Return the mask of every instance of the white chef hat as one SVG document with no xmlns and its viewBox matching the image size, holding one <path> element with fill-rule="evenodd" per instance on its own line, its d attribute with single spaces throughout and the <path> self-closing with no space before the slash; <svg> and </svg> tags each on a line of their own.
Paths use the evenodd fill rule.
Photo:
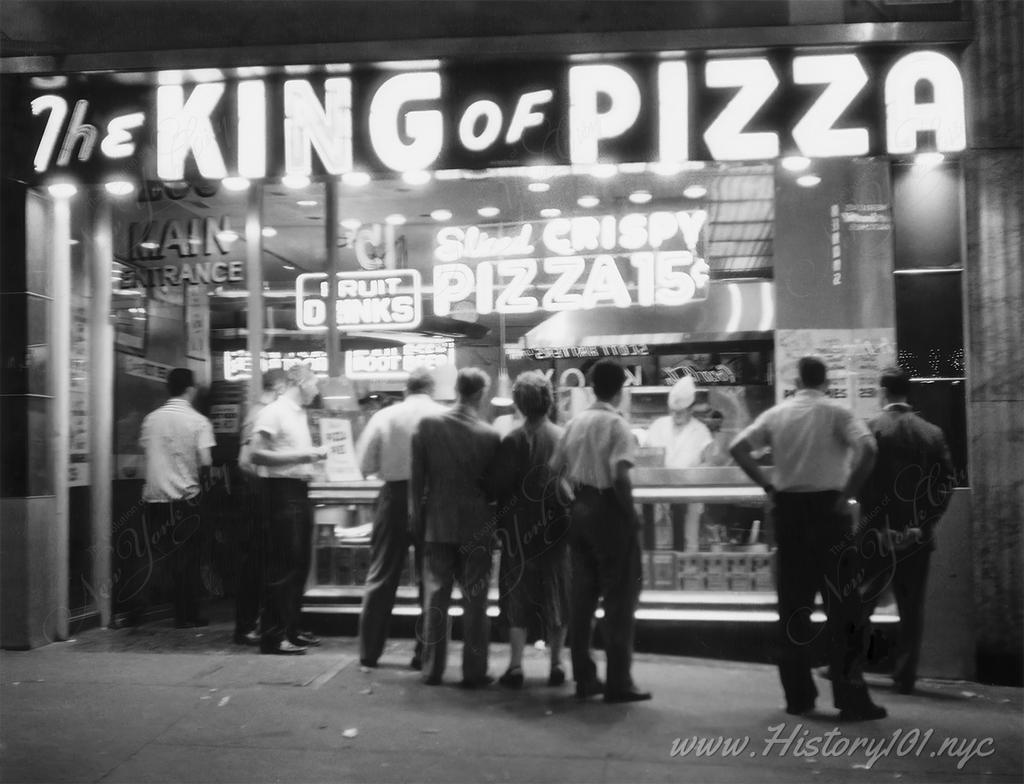
<svg viewBox="0 0 1024 784">
<path fill-rule="evenodd" d="M 668 406 L 670 410 L 676 411 L 689 408 L 694 403 L 696 390 L 694 380 L 687 375 L 675 383 L 671 389 L 668 398 Z"/>
</svg>

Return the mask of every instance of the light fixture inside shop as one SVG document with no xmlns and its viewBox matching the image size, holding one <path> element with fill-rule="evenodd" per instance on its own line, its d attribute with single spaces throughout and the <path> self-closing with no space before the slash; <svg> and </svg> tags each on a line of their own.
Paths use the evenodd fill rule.
<svg viewBox="0 0 1024 784">
<path fill-rule="evenodd" d="M 608 179 L 615 176 L 618 171 L 618 167 L 614 164 L 599 164 L 591 168 L 590 174 L 599 179 Z"/>
<path fill-rule="evenodd" d="M 132 182 L 124 180 L 113 180 L 107 182 L 104 186 L 106 191 L 113 196 L 122 196 L 130 194 L 136 189 Z"/>
<path fill-rule="evenodd" d="M 936 166 L 940 164 L 945 160 L 945 156 L 939 152 L 924 152 L 915 156 L 914 161 L 915 165 L 926 168 Z"/>
<path fill-rule="evenodd" d="M 403 172 L 402 177 L 403 181 L 410 185 L 423 185 L 427 183 L 431 180 L 431 176 L 430 172 L 421 170 L 413 170 L 409 171 Z"/>
<path fill-rule="evenodd" d="M 291 189 L 301 189 L 310 185 L 311 181 L 307 175 L 303 174 L 288 174 L 283 177 L 281 181 L 284 186 Z"/>
<path fill-rule="evenodd" d="M 814 174 L 808 174 L 798 177 L 796 181 L 797 184 L 803 187 L 813 187 L 818 185 L 821 181 L 821 177 Z"/>
<path fill-rule="evenodd" d="M 546 182 L 532 182 L 527 185 L 529 192 L 540 193 L 547 192 L 550 188 L 550 184 Z"/>
<path fill-rule="evenodd" d="M 340 221 L 340 226 L 351 231 L 354 231 L 360 228 L 362 224 L 361 220 L 353 218 L 348 218 Z"/>
<path fill-rule="evenodd" d="M 500 212 L 499 208 L 492 206 L 485 206 L 478 208 L 477 213 L 482 217 L 488 218 L 497 216 Z"/>
<path fill-rule="evenodd" d="M 553 218 L 557 217 L 561 215 L 561 210 L 557 208 L 544 208 L 539 211 L 540 216 L 546 218 Z"/>
<path fill-rule="evenodd" d="M 501 367 L 498 372 L 497 383 L 495 393 L 491 400 L 492 406 L 510 406 L 514 404 L 512 393 L 512 384 L 507 368 Z"/>
<path fill-rule="evenodd" d="M 641 191 L 635 191 L 629 194 L 628 199 L 631 203 L 638 204 L 646 204 L 652 200 L 652 194 L 648 191 L 639 190 Z"/>
<path fill-rule="evenodd" d="M 225 244 L 229 244 L 239 239 L 238 233 L 230 229 L 225 229 L 217 232 L 216 235 L 217 240 Z"/>
<path fill-rule="evenodd" d="M 407 219 L 404 215 L 400 214 L 390 214 L 385 218 L 385 222 L 389 225 L 395 226 L 399 226 L 405 224 Z"/>
<path fill-rule="evenodd" d="M 318 205 L 318 201 L 309 199 L 303 199 L 296 202 L 297 205 L 303 207 L 314 207 Z"/>
<path fill-rule="evenodd" d="M 702 185 L 690 185 L 685 188 L 683 192 L 684 197 L 691 199 L 696 199 L 703 198 L 707 193 L 707 188 Z"/>
<path fill-rule="evenodd" d="M 49 194 L 55 198 L 68 199 L 74 196 L 77 192 L 77 187 L 71 183 L 64 182 L 50 184 L 47 188 Z"/>
<path fill-rule="evenodd" d="M 342 180 L 344 184 L 355 187 L 361 187 L 367 185 L 371 181 L 371 177 L 369 173 L 361 171 L 353 171 L 342 174 Z"/>
<path fill-rule="evenodd" d="M 276 236 L 278 232 L 274 227 L 268 226 L 262 228 L 261 233 L 263 237 L 267 238 Z"/>
<path fill-rule="evenodd" d="M 681 164 L 670 161 L 663 161 L 654 163 L 650 165 L 650 171 L 660 176 L 668 177 L 678 175 L 682 169 Z"/>
<path fill-rule="evenodd" d="M 143 249 L 150 250 L 154 250 L 159 249 L 160 245 L 158 242 L 152 241 L 144 241 L 139 243 L 139 247 Z"/>
<path fill-rule="evenodd" d="M 781 164 L 784 169 L 794 172 L 804 171 L 809 167 L 811 162 L 810 159 L 804 156 L 787 156 L 781 159 Z"/>
<path fill-rule="evenodd" d="M 493 406 L 511 406 L 514 402 L 512 395 L 512 383 L 507 369 L 505 349 L 506 336 L 505 315 L 499 311 L 498 325 L 499 331 L 498 352 L 499 366 L 497 376 L 497 382 L 495 394 L 491 400 Z"/>
<path fill-rule="evenodd" d="M 250 183 L 248 179 L 243 177 L 227 177 L 221 180 L 223 186 L 226 190 L 238 192 L 246 190 L 249 187 Z"/>
<path fill-rule="evenodd" d="M 430 214 L 430 216 L 434 221 L 441 222 L 449 221 L 453 216 L 451 210 L 441 208 L 433 210 Z"/>
<path fill-rule="evenodd" d="M 598 197 L 590 195 L 586 195 L 578 198 L 577 203 L 580 207 L 587 208 L 597 207 L 601 200 Z"/>
</svg>

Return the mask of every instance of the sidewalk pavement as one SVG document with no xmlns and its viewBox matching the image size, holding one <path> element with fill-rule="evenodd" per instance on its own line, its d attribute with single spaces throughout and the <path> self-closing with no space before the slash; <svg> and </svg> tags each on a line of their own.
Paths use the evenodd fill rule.
<svg viewBox="0 0 1024 784">
<path fill-rule="evenodd" d="M 445 685 L 429 688 L 407 667 L 413 647 L 408 639 L 390 643 L 377 669 L 361 668 L 354 639 L 334 636 L 303 657 L 273 657 L 231 643 L 231 625 L 222 622 L 200 630 L 174 630 L 167 621 L 136 629 L 96 630 L 29 652 L 0 652 L 0 780 L 7 782 L 481 782 L 1018 782 L 1022 781 L 1022 690 L 960 682 L 923 681 L 917 696 L 896 695 L 880 677 L 873 680 L 875 699 L 889 709 L 889 719 L 871 722 L 839 724 L 823 681 L 816 713 L 806 718 L 785 715 L 776 670 L 767 665 L 638 654 L 633 667 L 637 684 L 654 692 L 651 702 L 620 705 L 576 701 L 570 682 L 560 688 L 546 688 L 546 652 L 530 648 L 526 658 L 527 688 L 514 692 L 495 685 L 475 692 L 457 689 L 461 644 L 452 643 Z M 499 676 L 506 666 L 506 646 L 493 645 L 491 673 Z"/>
</svg>

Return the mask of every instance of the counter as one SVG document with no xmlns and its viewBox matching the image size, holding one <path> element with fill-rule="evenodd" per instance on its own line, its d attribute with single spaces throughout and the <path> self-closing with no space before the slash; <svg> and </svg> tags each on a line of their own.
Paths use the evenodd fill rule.
<svg viewBox="0 0 1024 784">
<path fill-rule="evenodd" d="M 775 600 L 771 553 L 766 540 L 766 525 L 762 525 L 764 493 L 735 467 L 701 468 L 681 470 L 638 466 L 634 471 L 634 497 L 642 512 L 644 588 L 638 615 L 666 609 L 710 605 L 722 611 L 752 609 L 771 610 Z M 307 583 L 306 600 L 312 605 L 336 605 L 332 611 L 357 610 L 369 565 L 369 541 L 375 500 L 382 482 L 375 480 L 310 483 L 309 491 L 316 527 L 312 571 Z M 693 536 L 695 513 L 700 516 L 700 525 L 727 528 L 734 517 L 759 522 L 753 526 L 756 542 L 730 543 L 725 535 L 710 544 L 702 538 L 699 549 L 682 547 L 680 536 L 687 525 L 681 517 L 689 514 L 689 536 Z M 400 584 L 396 614 L 417 612 L 412 553 Z M 497 601 L 496 568 L 491 601 Z"/>
</svg>

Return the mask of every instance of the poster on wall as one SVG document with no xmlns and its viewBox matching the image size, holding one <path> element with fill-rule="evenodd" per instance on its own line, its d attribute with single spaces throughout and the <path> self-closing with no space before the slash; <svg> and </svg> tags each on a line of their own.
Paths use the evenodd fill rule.
<svg viewBox="0 0 1024 784">
<path fill-rule="evenodd" d="M 319 421 L 321 444 L 328 449 L 325 467 L 327 482 L 361 480 L 363 477 L 357 462 L 351 422 L 346 418 L 324 416 Z"/>
<path fill-rule="evenodd" d="M 205 361 L 208 357 L 209 315 L 209 304 L 205 285 L 187 285 L 187 293 L 185 299 L 185 321 L 186 355 L 191 358 Z"/>
<path fill-rule="evenodd" d="M 84 297 L 76 297 L 72 309 L 70 351 L 69 414 L 69 486 L 86 486 L 90 484 L 89 471 L 89 345 L 88 312 Z"/>
<path fill-rule="evenodd" d="M 211 405 L 208 417 L 211 422 L 215 434 L 236 434 L 240 431 L 241 419 L 241 405 L 232 403 L 219 403 Z"/>
<path fill-rule="evenodd" d="M 877 384 L 881 370 L 895 363 L 895 329 L 887 327 L 850 329 L 809 329 L 777 330 L 776 335 L 776 399 L 780 402 L 796 393 L 797 363 L 802 356 L 813 355 L 821 357 L 827 365 L 829 382 L 828 396 L 850 409 L 860 418 L 868 419 L 878 413 Z"/>
</svg>

